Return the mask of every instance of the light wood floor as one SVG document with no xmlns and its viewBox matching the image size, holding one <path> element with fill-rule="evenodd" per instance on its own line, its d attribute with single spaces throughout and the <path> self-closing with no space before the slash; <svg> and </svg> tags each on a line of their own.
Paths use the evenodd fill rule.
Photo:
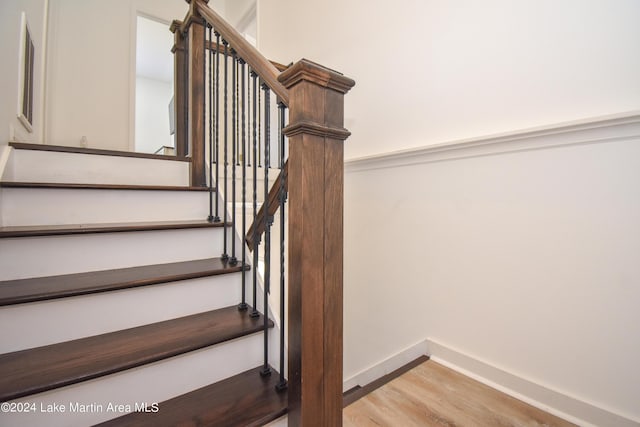
<svg viewBox="0 0 640 427">
<path fill-rule="evenodd" d="M 388 383 L 345 408 L 343 414 L 344 427 L 357 426 L 391 426 L 395 427 L 428 426 L 451 427 L 455 426 L 468 427 L 485 426 L 489 427 L 534 426 L 562 427 L 575 425 L 540 410 L 432 361 L 427 361 Z"/>
</svg>

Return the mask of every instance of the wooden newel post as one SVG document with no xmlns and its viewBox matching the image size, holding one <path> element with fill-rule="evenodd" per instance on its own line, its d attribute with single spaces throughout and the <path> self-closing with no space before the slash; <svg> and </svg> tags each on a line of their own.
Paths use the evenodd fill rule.
<svg viewBox="0 0 640 427">
<path fill-rule="evenodd" d="M 176 155 L 182 157 L 187 156 L 188 152 L 188 116 L 186 108 L 187 98 L 186 84 L 187 82 L 186 64 L 187 66 L 186 41 L 181 29 L 182 21 L 174 20 L 169 28 L 174 35 L 174 45 L 171 50 L 174 55 L 174 93 L 175 141 Z"/>
<path fill-rule="evenodd" d="M 342 425 L 343 345 L 343 142 L 350 134 L 343 126 L 344 106 L 343 97 L 356 82 L 338 73 L 306 60 L 301 60 L 282 73 L 278 79 L 289 91 L 289 126 L 284 130 L 289 139 L 289 165 L 288 178 L 289 200 L 289 361 L 289 396 L 288 419 L 289 426 L 321 426 L 334 427 Z"/>
<path fill-rule="evenodd" d="M 188 154 L 191 158 L 191 185 L 202 187 L 207 185 L 205 162 L 205 59 L 206 52 L 205 47 L 205 24 L 203 19 L 199 14 L 195 2 L 208 2 L 208 0 L 186 0 L 191 6 L 183 27 L 186 33 L 186 58 L 187 62 L 186 99 L 188 109 L 187 118 L 187 134 Z"/>
</svg>

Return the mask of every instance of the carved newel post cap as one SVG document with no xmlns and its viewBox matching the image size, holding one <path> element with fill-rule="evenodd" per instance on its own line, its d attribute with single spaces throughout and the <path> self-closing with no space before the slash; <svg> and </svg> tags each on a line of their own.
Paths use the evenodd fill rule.
<svg viewBox="0 0 640 427">
<path fill-rule="evenodd" d="M 311 82 L 319 86 L 328 88 L 336 91 L 345 94 L 355 85 L 355 81 L 338 72 L 306 59 L 302 59 L 290 67 L 279 75 L 278 79 L 285 87 L 290 88 L 294 86 L 301 81 L 306 81 Z"/>
<path fill-rule="evenodd" d="M 290 91 L 290 123 L 283 131 L 286 136 L 290 138 L 300 135 L 310 135 L 345 141 L 350 136 L 350 132 L 343 127 L 344 102 L 342 97 L 356 84 L 353 80 L 338 72 L 306 59 L 302 59 L 280 74 L 277 79 Z"/>
</svg>

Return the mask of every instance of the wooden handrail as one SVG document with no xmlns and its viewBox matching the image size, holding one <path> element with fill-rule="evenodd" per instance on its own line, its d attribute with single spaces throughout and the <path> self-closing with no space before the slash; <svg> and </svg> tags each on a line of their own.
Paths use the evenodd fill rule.
<svg viewBox="0 0 640 427">
<path fill-rule="evenodd" d="M 279 201 L 279 196 L 282 184 L 284 187 L 284 191 L 288 191 L 288 184 L 287 180 L 288 176 L 288 159 L 283 168 L 278 176 L 273 183 L 268 195 L 268 200 L 262 206 L 258 212 L 255 220 L 251 225 L 245 237 L 245 241 L 250 251 L 254 250 L 253 249 L 255 239 L 259 241 L 265 228 L 265 205 L 268 205 L 268 215 L 270 216 L 274 215 L 280 206 Z"/>
<path fill-rule="evenodd" d="M 244 241 L 253 249 L 257 236 L 265 235 L 264 313 L 269 313 L 270 235 L 265 228 L 266 219 L 279 209 L 282 185 L 288 189 L 287 229 L 288 275 L 286 289 L 282 278 L 281 296 L 288 295 L 287 313 L 281 312 L 288 328 L 288 426 L 342 426 L 343 346 L 343 233 L 344 141 L 350 134 L 344 127 L 344 96 L 356 82 L 339 73 L 307 60 L 301 60 L 281 72 L 206 4 L 209 0 L 185 0 L 191 5 L 185 21 L 176 24 L 183 36 L 176 35 L 176 54 L 177 65 L 183 59 L 186 91 L 183 100 L 188 110 L 188 144 L 191 156 L 192 186 L 205 186 L 206 101 L 207 85 L 205 78 L 207 49 L 219 49 L 206 41 L 207 26 L 213 27 L 222 38 L 284 105 L 289 106 L 288 125 L 281 131 L 288 139 L 289 159 L 273 184 Z M 270 372 L 267 353 L 269 339 L 265 334 L 265 355 L 263 372 Z M 264 111 L 271 111 L 270 98 L 265 96 Z M 227 165 L 227 142 L 225 136 L 223 165 Z M 225 57 L 225 91 L 227 91 L 227 61 Z M 259 260 L 254 251 L 254 273 Z M 229 181 L 225 170 L 224 176 L 225 188 Z M 225 189 L 223 210 L 228 202 Z M 228 120 L 224 102 L 224 121 Z M 233 97 L 232 112 L 237 103 Z M 242 263 L 246 259 L 243 246 Z M 232 249 L 230 259 L 236 258 Z M 281 385 L 287 386 L 283 376 Z M 216 187 L 219 179 L 216 171 Z M 253 93 L 259 92 L 254 85 Z"/>
<path fill-rule="evenodd" d="M 282 72 L 289 68 L 293 63 L 288 64 L 290 65 L 285 65 L 272 60 L 270 60 L 271 63 L 281 72 Z"/>
<path fill-rule="evenodd" d="M 253 46 L 239 33 L 229 24 L 225 21 L 205 3 L 201 0 L 194 0 L 197 11 L 230 45 L 261 79 L 265 83 L 267 84 L 276 95 L 285 105 L 289 106 L 289 91 L 277 80 L 281 72 Z"/>
<path fill-rule="evenodd" d="M 220 54 L 224 54 L 224 46 L 219 45 L 213 41 L 207 41 L 206 48 L 220 53 Z M 281 72 L 286 70 L 289 66 L 290 65 L 285 65 L 272 60 L 269 60 L 270 63 L 275 66 L 276 69 Z"/>
</svg>

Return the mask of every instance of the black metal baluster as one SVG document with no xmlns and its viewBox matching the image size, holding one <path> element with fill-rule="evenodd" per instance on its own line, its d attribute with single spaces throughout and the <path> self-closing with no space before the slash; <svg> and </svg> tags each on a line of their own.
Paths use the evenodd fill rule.
<svg viewBox="0 0 640 427">
<path fill-rule="evenodd" d="M 251 93 L 251 85 L 248 81 L 247 92 L 247 110 L 248 114 L 247 121 L 247 129 L 248 131 L 253 122 L 250 112 L 252 111 L 251 107 L 253 103 L 252 98 L 249 94 Z M 247 142 L 249 147 L 247 151 L 247 166 L 251 167 L 251 151 L 250 147 L 251 141 L 251 137 L 250 134 Z M 252 73 L 251 69 L 252 68 L 248 67 L 250 73 Z"/>
<path fill-rule="evenodd" d="M 262 92 L 258 91 L 258 151 L 257 156 L 258 167 L 262 167 L 261 161 L 262 163 L 261 140 L 262 142 L 261 133 L 261 126 L 262 122 L 261 117 L 261 108 L 260 110 L 261 102 L 261 93 Z"/>
<path fill-rule="evenodd" d="M 237 265 L 236 248 L 236 204 L 236 177 L 237 135 L 237 115 L 236 113 L 238 100 L 237 83 L 237 61 L 236 52 L 233 48 L 231 51 L 232 57 L 232 130 L 232 182 L 231 180 L 232 188 L 232 227 L 231 250 L 231 256 L 229 260 L 230 265 Z"/>
<path fill-rule="evenodd" d="M 189 45 L 189 41 L 188 30 L 183 34 L 184 40 L 184 45 L 185 47 L 184 52 L 185 58 L 183 68 L 183 74 L 185 82 L 184 86 L 186 91 L 188 87 L 189 66 L 190 62 L 190 55 L 188 47 Z M 185 123 L 189 123 L 189 106 L 188 97 L 185 92 L 185 97 L 183 103 L 183 115 Z M 185 131 L 184 156 L 190 156 L 190 149 L 188 141 L 188 136 L 190 131 L 187 125 L 187 130 Z"/>
<path fill-rule="evenodd" d="M 237 155 L 236 160 L 236 166 L 240 166 L 240 134 L 239 119 L 239 113 L 236 117 L 236 151 Z M 236 73 L 236 98 L 240 103 L 239 85 L 240 87 L 240 67 L 242 59 L 238 57 L 235 71 Z"/>
<path fill-rule="evenodd" d="M 284 372 L 285 368 L 284 358 L 285 356 L 285 296 L 285 206 L 287 195 L 285 188 L 285 173 L 284 169 L 285 163 L 285 138 L 283 130 L 285 125 L 285 106 L 282 102 L 278 102 L 279 116 L 279 133 L 278 156 L 278 162 L 281 174 L 279 194 L 280 228 L 280 364 L 279 368 L 280 374 L 279 382 L 276 386 L 276 390 L 281 391 L 287 388 L 287 383 Z"/>
<path fill-rule="evenodd" d="M 224 46 L 224 96 L 223 100 L 224 118 L 224 132 L 223 145 L 224 155 L 223 172 L 224 190 L 223 221 L 226 227 L 228 218 L 227 217 L 228 191 L 228 137 L 228 53 L 229 55 L 228 48 L 229 43 L 223 39 L 222 42 Z M 227 261 L 229 257 L 227 250 L 228 231 L 225 229 L 224 234 L 222 260 Z"/>
<path fill-rule="evenodd" d="M 219 180 L 219 73 L 220 64 L 219 55 L 220 34 L 216 30 L 215 34 L 216 38 L 215 55 L 215 89 L 214 93 L 215 127 L 214 131 L 215 147 L 215 187 L 216 191 L 215 198 L 215 215 L 208 221 L 220 222 L 219 209 L 219 187 L 220 189 Z"/>
<path fill-rule="evenodd" d="M 253 283 L 253 309 L 250 317 L 258 317 L 259 313 L 257 309 L 257 281 L 258 259 L 258 254 L 259 236 L 257 230 L 256 217 L 257 219 L 257 164 L 256 160 L 257 142 L 256 134 L 257 130 L 256 123 L 257 110 L 256 105 L 257 83 L 257 75 L 252 69 L 251 74 L 253 90 L 252 95 L 253 102 L 252 105 L 252 146 L 254 162 L 253 163 L 253 223 L 253 251 L 253 263 L 252 267 Z"/>
<path fill-rule="evenodd" d="M 270 125 L 269 121 L 270 113 L 270 91 L 267 85 L 263 83 L 262 88 L 265 94 L 264 111 L 265 122 L 264 133 L 264 154 L 265 158 L 264 165 L 264 199 L 263 203 L 264 217 L 264 234 L 265 238 L 264 251 L 264 310 L 263 314 L 264 324 L 264 364 L 260 375 L 265 376 L 272 374 L 268 361 L 268 332 L 269 328 L 268 311 L 268 296 L 270 292 L 270 273 L 271 269 L 270 260 L 270 244 L 271 226 L 273 223 L 273 216 L 269 212 L 269 177 L 268 179 L 269 170 L 268 165 L 270 161 Z"/>
<path fill-rule="evenodd" d="M 246 302 L 246 274 L 244 270 L 246 263 L 246 245 L 245 241 L 246 231 L 246 154 L 248 150 L 246 150 L 246 136 L 245 127 L 246 101 L 248 98 L 245 82 L 245 61 L 241 58 L 239 58 L 241 78 L 241 131 L 242 153 L 242 218 L 241 259 L 241 264 L 243 268 L 242 277 L 242 299 L 238 309 L 242 311 L 247 310 L 248 306 Z"/>
<path fill-rule="evenodd" d="M 213 50 L 208 48 L 208 83 L 209 105 L 209 181 L 209 214 L 207 220 L 212 223 L 214 219 L 213 212 L 213 200 L 214 196 L 213 191 L 213 149 L 214 151 L 213 142 L 213 110 L 212 112 L 213 104 L 213 76 L 212 72 L 213 54 Z M 212 39 L 212 26 L 207 24 L 210 42 Z M 206 45 L 206 39 L 205 41 L 205 47 Z"/>
</svg>

